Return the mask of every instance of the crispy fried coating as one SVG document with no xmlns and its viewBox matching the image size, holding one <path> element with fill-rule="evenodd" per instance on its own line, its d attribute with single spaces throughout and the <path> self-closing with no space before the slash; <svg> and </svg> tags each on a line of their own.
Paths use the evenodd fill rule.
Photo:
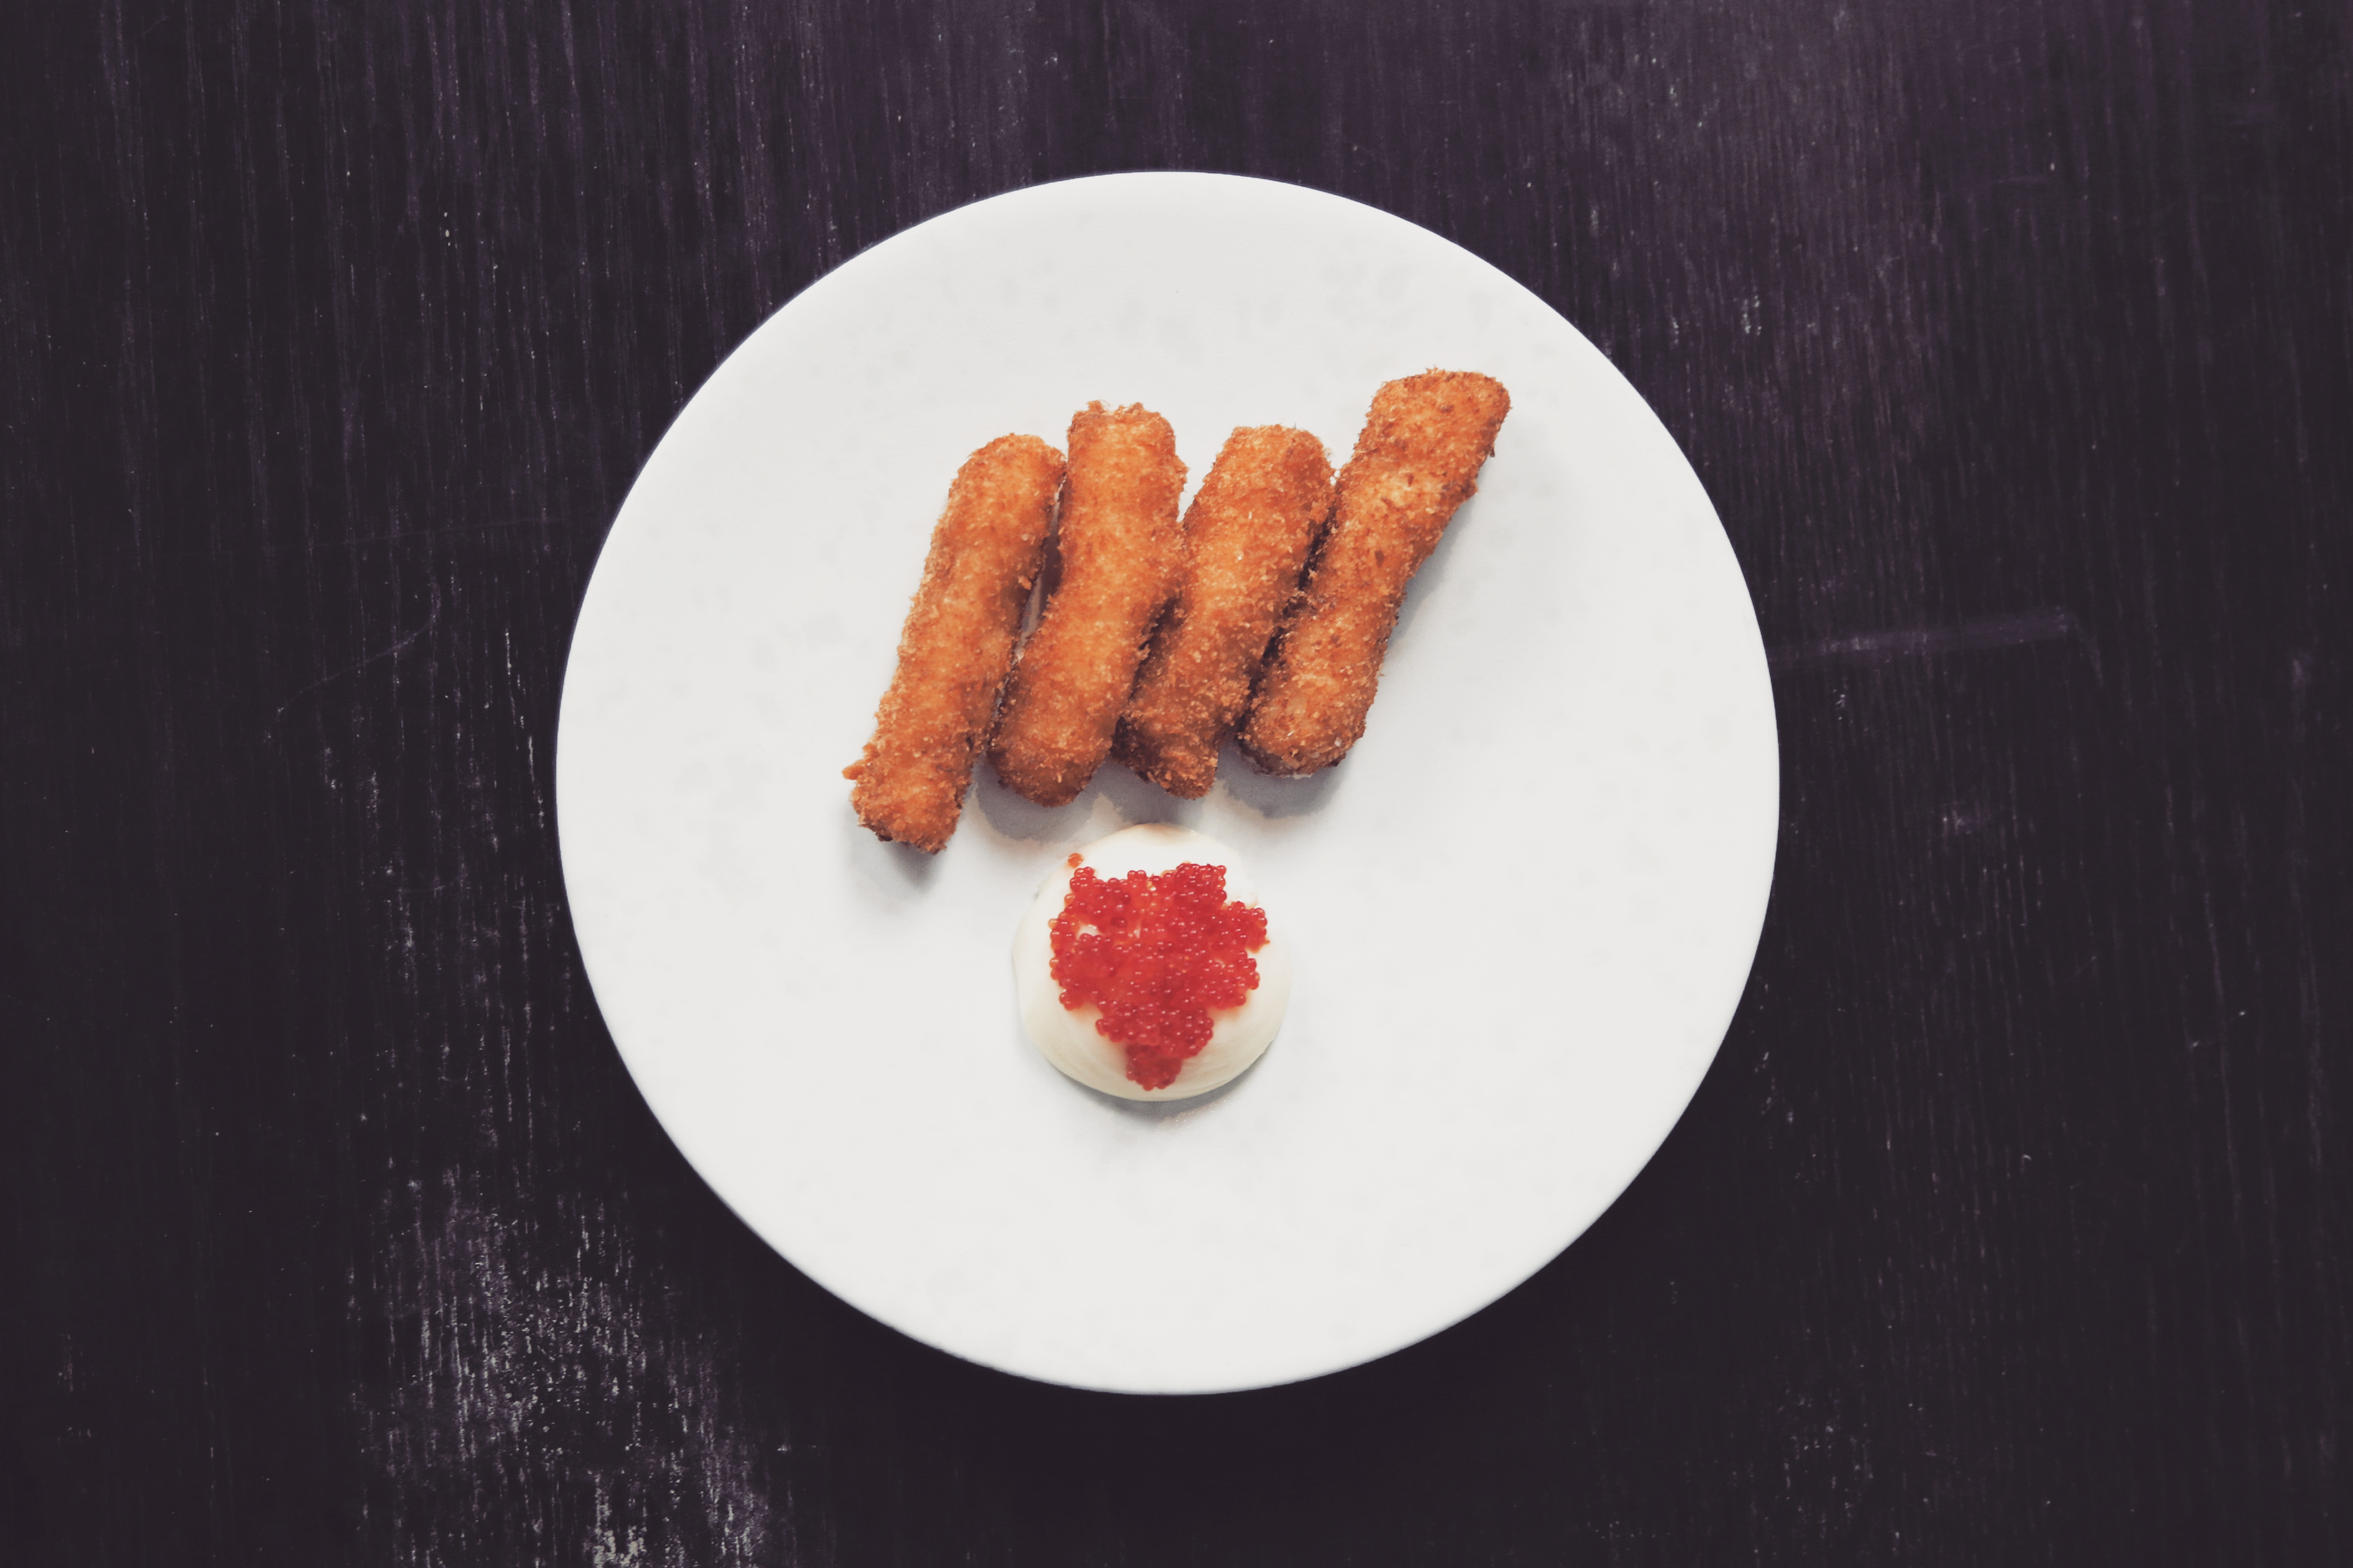
<svg viewBox="0 0 2353 1568">
<path fill-rule="evenodd" d="M 1335 517 L 1312 565 L 1304 592 L 1280 632 L 1239 739 L 1246 753 L 1264 771 L 1280 775 L 1305 774 L 1338 762 L 1362 735 L 1386 648 L 1410 578 L 1433 549 L 1454 512 L 1471 495 L 1511 404 L 1504 387 L 1483 374 L 1433 371 L 1386 384 L 1377 394 L 1352 457 L 1337 479 Z"/>
<path fill-rule="evenodd" d="M 956 826 L 982 741 L 990 729 L 1031 589 L 1037 579 L 1064 466 L 1063 455 L 1036 437 L 1008 434 L 975 451 L 957 473 L 931 542 L 921 583 L 902 628 L 896 671 L 878 710 L 876 730 L 860 760 L 845 769 L 858 817 L 880 837 L 936 854 Z"/>
<path fill-rule="evenodd" d="M 1220 746 L 1240 720 L 1281 616 L 1295 596 L 1311 548 L 1331 513 L 1334 493 L 1332 468 L 1321 441 L 1304 431 L 1271 426 L 1234 430 L 1184 517 L 1184 571 L 1176 599 L 1160 622 L 1115 740 L 1113 757 L 1180 798 L 1202 797 L 1214 780 Z"/>
<path fill-rule="evenodd" d="M 1109 411 L 1096 402 L 1072 418 L 1058 537 L 1059 572 L 1039 623 L 1019 652 L 990 750 L 992 763 L 1007 785 L 1039 805 L 1060 805 L 1077 796 L 1108 753 L 1154 624 L 1174 593 L 1182 561 L 1177 507 L 1186 474 L 1166 420 L 1137 405 Z"/>
</svg>

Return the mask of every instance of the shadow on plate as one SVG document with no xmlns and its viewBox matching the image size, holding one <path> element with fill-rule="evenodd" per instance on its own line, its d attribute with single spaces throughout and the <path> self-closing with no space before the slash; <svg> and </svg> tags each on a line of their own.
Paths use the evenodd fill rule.
<svg viewBox="0 0 2353 1568">
<path fill-rule="evenodd" d="M 938 878 L 939 858 L 901 843 L 881 841 L 849 812 L 843 811 L 842 825 L 853 860 L 878 884 L 893 895 L 923 895 Z"/>
<path fill-rule="evenodd" d="M 1229 1095 L 1251 1077 L 1264 1055 L 1229 1082 L 1204 1093 L 1184 1099 L 1155 1101 L 1133 1100 L 1103 1092 L 1060 1074 L 1071 1089 L 1099 1101 L 1117 1112 L 1139 1122 L 1170 1124 L 1191 1113 L 1202 1110 Z"/>
<path fill-rule="evenodd" d="M 1068 838 L 1089 820 L 1095 800 L 1106 801 L 1124 824 L 1166 824 L 1199 829 L 1204 803 L 1176 797 L 1119 764 L 1107 762 L 1082 793 L 1064 807 L 1045 807 L 1031 803 L 1005 786 L 985 762 L 978 768 L 969 802 L 998 832 L 1017 840 L 1038 843 Z M 1221 752 L 1218 784 L 1230 798 L 1267 819 L 1287 819 L 1308 816 L 1321 808 L 1337 784 L 1338 768 L 1329 768 L 1302 778 L 1279 778 L 1258 772 L 1229 741 Z"/>
<path fill-rule="evenodd" d="M 1261 773 L 1244 758 L 1230 741 L 1220 754 L 1219 783 L 1234 800 L 1269 819 L 1289 819 L 1311 815 L 1322 807 L 1336 786 L 1344 763 L 1303 777 L 1281 777 Z"/>
</svg>

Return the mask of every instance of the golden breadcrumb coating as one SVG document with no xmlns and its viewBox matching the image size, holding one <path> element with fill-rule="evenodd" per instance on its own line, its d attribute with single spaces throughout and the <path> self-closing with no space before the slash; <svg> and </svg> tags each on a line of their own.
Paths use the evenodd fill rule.
<svg viewBox="0 0 2353 1568">
<path fill-rule="evenodd" d="M 1239 737 L 1242 748 L 1261 769 L 1279 775 L 1305 774 L 1340 761 L 1361 735 L 1377 689 L 1382 659 L 1410 577 L 1433 549 L 1455 510 L 1469 498 L 1511 405 L 1504 387 L 1483 374 L 1433 371 L 1386 384 L 1377 394 L 1352 457 L 1337 479 L 1335 517 L 1313 563 L 1303 595 L 1282 629 Z"/>
<path fill-rule="evenodd" d="M 859 820 L 881 837 L 936 854 L 956 826 L 982 741 L 989 731 L 1044 548 L 1064 468 L 1063 455 L 1035 437 L 1008 434 L 975 451 L 958 472 L 933 536 L 921 583 L 902 628 L 896 671 L 878 710 L 876 730 L 860 760 L 845 769 Z"/>
<path fill-rule="evenodd" d="M 1332 468 L 1321 441 L 1307 432 L 1271 426 L 1234 430 L 1184 517 L 1184 572 L 1176 598 L 1160 623 L 1115 739 L 1114 757 L 1180 798 L 1202 797 L 1214 780 L 1220 746 L 1240 720 L 1281 615 L 1294 599 L 1312 545 L 1331 514 L 1334 492 Z"/>
<path fill-rule="evenodd" d="M 1039 805 L 1060 805 L 1077 796 L 1108 753 L 1118 718 L 1127 703 L 1149 633 L 1175 590 L 1181 561 L 1177 509 L 1186 474 L 1166 420 L 1137 405 L 1107 412 L 1096 402 L 1072 418 L 1058 537 L 1059 570 L 1038 625 L 1020 649 L 990 749 L 991 762 L 1007 785 Z"/>
</svg>

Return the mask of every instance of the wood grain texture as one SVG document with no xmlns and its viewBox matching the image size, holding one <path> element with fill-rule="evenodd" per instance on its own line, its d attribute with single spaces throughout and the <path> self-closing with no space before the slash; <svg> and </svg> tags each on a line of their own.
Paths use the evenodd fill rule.
<svg viewBox="0 0 2353 1568">
<path fill-rule="evenodd" d="M 1145 3 L 90 4 L 0 13 L 0 1536 L 28 1563 L 2325 1563 L 2347 1558 L 2353 882 L 2347 584 L 2353 580 L 2353 60 L 2342 6 L 2098 0 L 1939 5 Z M 822 271 L 915 220 L 1036 180 L 1150 166 L 1241 171 L 1332 189 L 1426 225 L 1495 262 L 1584 328 L 1652 402 L 1718 502 L 1775 654 L 1786 794 L 1779 876 L 1749 994 L 1691 1112 L 1627 1196 L 1560 1261 L 1472 1322 L 1377 1364 L 1295 1388 L 1195 1401 L 1113 1399 L 1027 1384 L 917 1348 L 825 1295 L 736 1224 L 654 1126 L 602 1030 L 572 945 L 552 830 L 552 740 L 568 629 L 605 528 L 666 423 L 731 345 Z"/>
</svg>

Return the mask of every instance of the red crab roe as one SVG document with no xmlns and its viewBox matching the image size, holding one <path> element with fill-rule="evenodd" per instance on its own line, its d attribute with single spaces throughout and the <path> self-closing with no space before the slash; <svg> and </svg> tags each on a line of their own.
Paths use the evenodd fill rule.
<svg viewBox="0 0 2353 1568">
<path fill-rule="evenodd" d="M 1156 876 L 1137 869 L 1108 882 L 1082 864 L 1073 873 L 1062 912 L 1051 922 L 1051 972 L 1066 1010 L 1092 1005 L 1101 1009 L 1097 1033 L 1127 1049 L 1126 1077 L 1146 1089 L 1165 1089 L 1208 1042 L 1214 1027 L 1212 1009 L 1240 1007 L 1260 981 L 1254 952 L 1267 942 L 1264 911 L 1226 898 L 1224 867 L 1188 862 Z"/>
</svg>

